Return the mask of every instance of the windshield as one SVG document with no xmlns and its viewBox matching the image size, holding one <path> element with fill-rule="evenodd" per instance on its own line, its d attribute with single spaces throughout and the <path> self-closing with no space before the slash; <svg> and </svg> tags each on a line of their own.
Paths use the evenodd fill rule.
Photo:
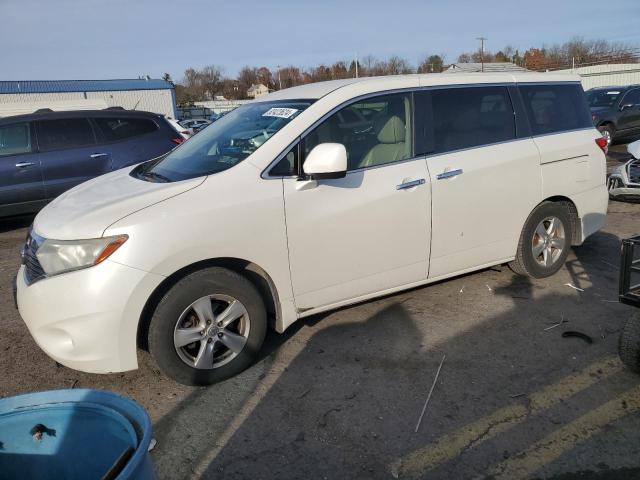
<svg viewBox="0 0 640 480">
<path fill-rule="evenodd" d="M 621 92 L 620 90 L 610 89 L 601 89 L 587 92 L 587 99 L 590 107 L 612 107 L 620 96 Z"/>
<path fill-rule="evenodd" d="M 230 168 L 241 162 L 254 152 L 276 133 L 310 105 L 312 101 L 302 100 L 294 101 L 279 101 L 252 103 L 239 107 L 218 120 L 164 157 L 155 162 L 148 162 L 133 170 L 132 175 L 143 180 L 164 182 L 177 181 L 217 173 Z"/>
</svg>

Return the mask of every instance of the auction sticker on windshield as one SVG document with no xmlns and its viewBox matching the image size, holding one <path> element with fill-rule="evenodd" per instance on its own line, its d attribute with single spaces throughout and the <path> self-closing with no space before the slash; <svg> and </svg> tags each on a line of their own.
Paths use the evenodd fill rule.
<svg viewBox="0 0 640 480">
<path fill-rule="evenodd" d="M 272 108 L 261 115 L 264 117 L 272 117 L 285 118 L 289 118 L 295 114 L 299 110 L 293 108 L 275 107 L 277 108 Z"/>
</svg>

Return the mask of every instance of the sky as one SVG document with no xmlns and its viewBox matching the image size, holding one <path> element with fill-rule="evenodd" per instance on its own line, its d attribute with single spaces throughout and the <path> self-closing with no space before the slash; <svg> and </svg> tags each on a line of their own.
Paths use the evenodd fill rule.
<svg viewBox="0 0 640 480">
<path fill-rule="evenodd" d="M 0 80 L 87 79 L 134 78 L 144 74 L 158 79 L 166 71 L 176 80 L 181 80 L 185 69 L 213 64 L 222 66 L 226 75 L 235 76 L 243 65 L 275 67 L 291 65 L 307 67 L 370 55 L 380 58 L 399 55 L 415 65 L 427 54 L 444 54 L 447 62 L 453 62 L 461 52 L 477 50 L 477 37 L 487 37 L 486 48 L 494 52 L 508 44 L 523 51 L 530 47 L 561 43 L 575 37 L 623 42 L 640 47 L 640 0 L 510 0 L 421 0 L 326 0 L 310 2 L 303 0 L 238 1 L 198 0 L 0 0 Z"/>
</svg>

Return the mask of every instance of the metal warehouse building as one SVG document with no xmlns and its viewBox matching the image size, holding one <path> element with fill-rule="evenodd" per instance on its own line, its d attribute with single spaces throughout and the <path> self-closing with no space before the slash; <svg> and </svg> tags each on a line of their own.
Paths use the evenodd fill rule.
<svg viewBox="0 0 640 480">
<path fill-rule="evenodd" d="M 142 79 L 92 80 L 0 81 L 0 117 L 32 112 L 42 108 L 49 108 L 53 110 L 96 109 L 116 106 L 131 109 L 150 111 L 175 118 L 176 114 L 175 90 L 173 84 L 159 79 L 143 78 Z"/>
<path fill-rule="evenodd" d="M 588 66 L 574 69 L 562 70 L 559 72 L 566 73 L 574 73 L 580 75 L 582 84 L 585 90 L 592 88 L 606 86 L 622 86 L 634 84 L 640 84 L 640 64 L 636 63 L 634 64 L 611 64 Z"/>
</svg>

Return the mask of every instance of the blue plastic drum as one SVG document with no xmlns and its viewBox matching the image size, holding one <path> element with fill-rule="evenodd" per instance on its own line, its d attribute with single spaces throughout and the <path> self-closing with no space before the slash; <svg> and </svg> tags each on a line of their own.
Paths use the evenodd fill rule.
<svg viewBox="0 0 640 480">
<path fill-rule="evenodd" d="M 151 424 L 148 414 L 139 404 L 127 398 L 110 392 L 84 389 L 32 393 L 0 400 L 0 477 L 7 480 L 33 478 L 41 480 L 112 479 L 151 480 L 155 477 L 148 449 L 151 438 Z"/>
</svg>

